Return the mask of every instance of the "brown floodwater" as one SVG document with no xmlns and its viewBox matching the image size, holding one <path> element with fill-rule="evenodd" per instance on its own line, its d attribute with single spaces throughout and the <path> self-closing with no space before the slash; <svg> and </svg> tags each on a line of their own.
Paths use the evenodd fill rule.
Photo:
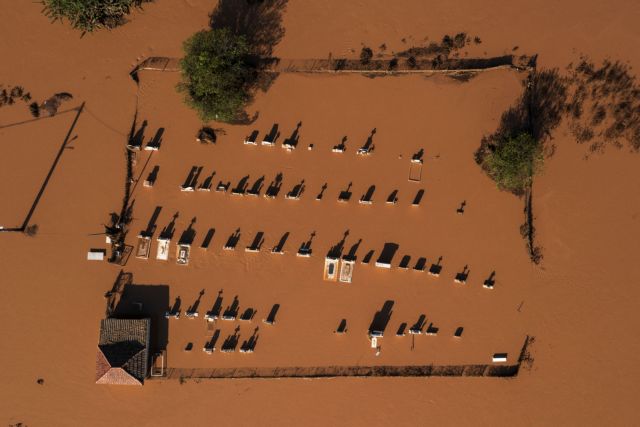
<svg viewBox="0 0 640 427">
<path fill-rule="evenodd" d="M 86 104 L 65 151 L 31 220 L 40 227 L 35 238 L 12 233 L 0 234 L 1 302 L 0 355 L 4 385 L 0 394 L 0 420 L 6 424 L 47 425 L 205 425 L 213 423 L 334 425 L 499 424 L 633 424 L 640 371 L 634 358 L 640 347 L 633 328 L 639 294 L 640 207 L 636 153 L 612 148 L 585 161 L 586 147 L 577 144 L 564 124 L 553 131 L 556 152 L 535 181 L 533 198 L 537 236 L 545 251 L 542 266 L 531 265 L 518 229 L 524 218 L 522 200 L 498 190 L 476 165 L 472 156 L 482 137 L 494 131 L 504 110 L 520 96 L 523 74 L 508 70 L 490 71 L 463 83 L 444 77 L 405 76 L 370 79 L 360 76 L 283 74 L 249 107 L 259 118 L 248 126 L 213 125 L 225 129 L 215 145 L 203 146 L 193 140 L 200 121 L 174 90 L 179 74 L 144 71 L 138 88 L 127 74 L 142 57 L 180 55 L 182 40 L 207 25 L 215 0 L 156 1 L 133 15 L 123 28 L 81 36 L 64 24 L 48 22 L 37 3 L 4 1 L 0 11 L 0 85 L 22 85 L 39 101 L 61 91 L 75 95 L 63 108 Z M 173 245 L 168 263 L 155 260 L 155 240 L 149 261 L 131 258 L 125 268 L 138 284 L 170 286 L 170 301 L 179 296 L 185 307 L 193 303 L 202 289 L 201 317 L 222 289 L 225 308 L 236 295 L 242 308 L 257 309 L 253 322 L 220 323 L 221 341 L 238 326 L 243 341 L 259 326 L 260 337 L 254 354 L 204 354 L 200 349 L 209 335 L 203 320 L 171 319 L 167 355 L 171 367 L 298 366 L 487 363 L 495 351 L 515 357 L 527 335 L 535 336 L 533 367 L 514 379 L 478 378 L 402 378 L 283 380 L 148 381 L 143 388 L 95 386 L 95 354 L 104 299 L 120 269 L 112 264 L 86 262 L 87 249 L 105 246 L 102 224 L 121 206 L 125 173 L 124 145 L 137 104 L 140 120 L 147 120 L 146 140 L 163 127 L 163 142 L 159 152 L 139 152 L 135 172 L 142 179 L 156 164 L 160 170 L 155 188 L 134 187 L 134 217 L 127 243 L 132 244 L 159 205 L 158 233 L 178 211 L 174 243 L 193 220 L 196 233 L 189 266 L 176 265 Z M 395 51 L 463 30 L 483 41 L 466 49 L 468 56 L 516 53 L 537 54 L 539 67 L 563 69 L 583 53 L 598 61 L 608 56 L 640 68 L 637 2 L 621 0 L 611 3 L 490 1 L 480 3 L 351 1 L 289 2 L 282 18 L 285 34 L 273 53 L 282 58 L 357 56 L 363 45 Z M 4 149 L 0 164 L 0 226 L 20 226 L 73 120 L 73 112 L 8 128 L 3 125 L 31 119 L 25 103 L 0 108 L 0 141 Z M 235 185 L 247 174 L 250 186 L 263 175 L 265 187 L 282 172 L 282 192 L 276 200 L 207 192 L 182 193 L 179 188 L 193 165 L 203 167 L 199 182 L 215 171 L 213 186 L 221 179 Z M 399 244 L 394 266 L 406 255 L 432 263 L 442 257 L 443 272 L 438 279 L 412 270 L 385 270 L 359 262 L 372 249 L 375 259 L 386 242 Z M 323 258 L 346 233 L 346 252 L 360 241 L 351 285 L 322 281 Z M 374 313 L 388 300 L 395 302 L 378 357 L 365 335 Z M 395 337 L 400 323 L 413 324 L 421 314 L 440 329 L 438 336 Z M 277 122 L 282 133 L 276 147 L 242 145 L 243 139 L 255 129 L 263 136 Z M 421 183 L 408 181 L 410 157 L 424 148 Z M 299 148 L 289 154 L 278 145 L 301 123 Z M 365 158 L 354 154 L 375 128 L 373 154 Z M 242 231 L 237 251 L 231 253 L 221 248 L 235 229 Z M 264 250 L 257 254 L 244 252 L 258 232 L 264 232 Z M 315 231 L 310 259 L 295 257 L 296 250 Z M 261 321 L 275 303 L 281 304 L 276 325 L 266 326 Z M 285 200 L 283 195 L 304 179 L 305 190 L 299 200 Z M 286 232 L 290 233 L 282 257 L 268 252 Z M 471 271 L 466 285 L 453 284 L 453 276 L 467 265 Z M 375 187 L 372 206 L 356 203 L 371 185 Z M 210 227 L 216 231 L 207 251 L 198 247 Z M 482 282 L 496 270 L 496 289 L 483 289 Z M 339 204 L 336 197 L 350 184 L 351 202 Z M 344 317 L 349 331 L 340 337 L 333 332 Z M 399 190 L 397 206 L 383 203 L 393 190 Z M 330 152 L 346 135 L 346 153 Z M 426 191 L 419 207 L 410 204 L 419 189 Z M 463 338 L 457 342 L 451 335 L 457 326 L 464 326 Z M 328 184 L 322 201 L 314 200 L 324 183 Z M 462 200 L 467 202 L 464 215 L 455 214 Z M 182 350 L 189 341 L 195 345 L 191 354 Z"/>
</svg>

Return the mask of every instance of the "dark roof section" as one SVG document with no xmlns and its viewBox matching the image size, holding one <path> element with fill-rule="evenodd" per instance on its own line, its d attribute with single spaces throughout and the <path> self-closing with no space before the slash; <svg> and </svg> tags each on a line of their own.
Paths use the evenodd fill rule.
<svg viewBox="0 0 640 427">
<path fill-rule="evenodd" d="M 96 382 L 103 384 L 142 384 L 147 373 L 150 325 L 150 319 L 124 319 L 109 318 L 101 320 L 100 337 L 96 362 Z"/>
</svg>

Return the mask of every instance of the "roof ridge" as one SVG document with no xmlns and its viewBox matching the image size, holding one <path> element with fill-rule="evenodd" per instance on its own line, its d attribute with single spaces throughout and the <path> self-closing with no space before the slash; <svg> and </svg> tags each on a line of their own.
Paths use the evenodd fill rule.
<svg viewBox="0 0 640 427">
<path fill-rule="evenodd" d="M 117 367 L 115 368 L 111 368 L 102 376 L 95 382 L 98 384 L 109 384 L 132 385 L 142 385 L 142 382 L 124 369 Z"/>
</svg>

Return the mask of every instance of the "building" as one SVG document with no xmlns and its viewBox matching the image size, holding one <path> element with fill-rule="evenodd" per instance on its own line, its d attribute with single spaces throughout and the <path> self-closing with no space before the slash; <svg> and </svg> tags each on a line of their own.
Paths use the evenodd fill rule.
<svg viewBox="0 0 640 427">
<path fill-rule="evenodd" d="M 96 358 L 96 384 L 127 385 L 142 385 L 148 374 L 150 333 L 150 319 L 127 319 L 108 318 L 101 320 L 100 335 Z"/>
</svg>

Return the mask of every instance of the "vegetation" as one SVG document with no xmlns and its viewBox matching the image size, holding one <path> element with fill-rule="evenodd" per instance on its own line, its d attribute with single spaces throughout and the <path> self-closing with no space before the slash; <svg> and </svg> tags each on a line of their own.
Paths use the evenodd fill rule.
<svg viewBox="0 0 640 427">
<path fill-rule="evenodd" d="M 203 144 L 207 144 L 210 143 L 215 144 L 217 137 L 214 129 L 211 128 L 206 126 L 203 126 L 198 132 L 196 138 L 197 141 Z"/>
<path fill-rule="evenodd" d="M 542 248 L 537 245 L 535 240 L 536 234 L 534 222 L 532 188 L 534 176 L 541 170 L 544 158 L 543 149 L 543 140 L 535 137 L 529 132 L 520 128 L 519 133 L 507 134 L 505 129 L 501 129 L 502 133 L 497 133 L 489 138 L 484 138 L 480 148 L 476 154 L 476 160 L 487 174 L 493 179 L 501 190 L 508 191 L 519 196 L 524 196 L 524 222 L 520 228 L 520 233 L 525 240 L 531 261 L 538 265 L 543 259 Z"/>
<path fill-rule="evenodd" d="M 602 152 L 607 145 L 612 145 L 619 148 L 626 142 L 629 148 L 636 152 L 640 151 L 640 86 L 628 65 L 620 62 L 605 60 L 599 67 L 587 58 L 583 57 L 575 66 L 570 66 L 569 89 L 570 95 L 566 107 L 570 123 L 570 128 L 578 143 L 589 143 L 589 152 Z"/>
<path fill-rule="evenodd" d="M 28 226 L 24 229 L 24 233 L 26 236 L 33 237 L 38 233 L 39 228 L 37 224 L 33 224 L 33 225 Z"/>
<path fill-rule="evenodd" d="M 33 117 L 37 118 L 40 117 L 40 107 L 38 103 L 36 102 L 32 102 L 29 106 L 30 111 Z"/>
<path fill-rule="evenodd" d="M 536 233 L 534 222 L 532 189 L 533 178 L 541 169 L 545 155 L 552 155 L 554 148 L 551 142 L 551 131 L 558 126 L 566 109 L 567 89 L 565 80 L 559 76 L 558 71 L 554 70 L 532 71 L 523 83 L 524 92 L 517 102 L 502 114 L 499 127 L 493 134 L 483 138 L 475 156 L 476 161 L 495 182 L 499 188 L 523 197 L 525 219 L 520 231 L 526 242 L 529 255 L 532 262 L 539 264 L 543 257 L 542 248 L 536 244 Z"/>
<path fill-rule="evenodd" d="M 17 86 L 9 87 L 8 89 L 3 87 L 3 85 L 0 85 L 0 107 L 7 105 L 13 105 L 17 100 L 21 100 L 24 102 L 28 102 L 32 99 L 30 93 L 25 91 L 23 87 Z"/>
<path fill-rule="evenodd" d="M 450 50 L 460 49 L 464 47 L 468 41 L 467 33 L 461 32 L 453 36 L 445 35 L 442 40 L 441 45 L 443 47 Z"/>
<path fill-rule="evenodd" d="M 91 32 L 97 29 L 105 28 L 109 29 L 114 28 L 126 22 L 125 16 L 130 13 L 131 9 L 135 7 L 141 7 L 143 3 L 149 2 L 153 0 L 42 0 L 45 15 L 55 21 L 67 19 L 75 29 L 78 29 L 84 32 Z"/>
<path fill-rule="evenodd" d="M 444 35 L 440 43 L 435 42 L 433 41 L 428 44 L 421 46 L 415 46 L 398 53 L 398 57 L 413 58 L 414 61 L 419 58 L 423 58 L 428 57 L 436 59 L 440 62 L 444 62 L 450 54 L 455 54 L 458 50 L 462 49 L 471 42 L 471 39 L 466 32 L 461 32 L 454 35 Z M 477 36 L 474 40 L 480 40 Z"/>
<path fill-rule="evenodd" d="M 515 194 L 523 194 L 531 184 L 534 176 L 542 167 L 543 159 L 542 144 L 529 133 L 521 133 L 513 137 L 507 137 L 490 146 L 488 154 L 484 157 L 482 166 L 488 174 L 496 183 L 500 189 L 509 191 Z"/>
<path fill-rule="evenodd" d="M 184 94 L 187 103 L 197 110 L 203 121 L 215 120 L 228 122 L 236 120 L 242 113 L 244 106 L 251 98 L 251 88 L 256 76 L 256 70 L 249 60 L 249 47 L 244 36 L 236 35 L 226 28 L 198 32 L 184 42 L 185 57 L 181 60 L 182 80 L 177 89 Z"/>
<path fill-rule="evenodd" d="M 516 103 L 502 114 L 499 127 L 496 132 L 482 139 L 480 147 L 475 154 L 476 161 L 497 184 L 499 188 L 522 196 L 531 184 L 533 176 L 542 168 L 544 154 L 552 154 L 553 146 L 549 143 L 551 131 L 558 126 L 565 110 L 566 90 L 565 84 L 558 74 L 557 70 L 547 70 L 539 72 L 534 70 L 523 83 L 524 89 L 523 93 Z"/>
<path fill-rule="evenodd" d="M 459 82 L 467 82 L 478 75 L 478 73 L 473 71 L 460 71 L 454 74 L 448 74 L 447 77 Z"/>
<path fill-rule="evenodd" d="M 50 116 L 54 116 L 58 111 L 63 102 L 73 99 L 73 96 L 69 93 L 65 92 L 61 92 L 55 94 L 46 100 L 39 106 L 38 110 L 38 114 L 43 110 L 47 112 Z M 34 113 L 34 108 L 30 107 L 32 114 Z"/>
<path fill-rule="evenodd" d="M 360 54 L 360 61 L 362 65 L 366 65 L 370 63 L 370 62 L 373 57 L 373 52 L 371 48 L 367 47 L 363 47 Z"/>
<path fill-rule="evenodd" d="M 73 97 L 70 93 L 64 92 L 57 93 L 52 96 L 40 104 L 34 100 L 32 103 L 32 95 L 20 86 L 15 86 L 7 88 L 7 89 L 0 85 L 0 107 L 7 105 L 14 105 L 18 99 L 28 104 L 29 110 L 32 116 L 36 118 L 40 117 L 42 110 L 46 111 L 51 116 L 55 115 L 62 103 L 72 99 Z"/>
</svg>

